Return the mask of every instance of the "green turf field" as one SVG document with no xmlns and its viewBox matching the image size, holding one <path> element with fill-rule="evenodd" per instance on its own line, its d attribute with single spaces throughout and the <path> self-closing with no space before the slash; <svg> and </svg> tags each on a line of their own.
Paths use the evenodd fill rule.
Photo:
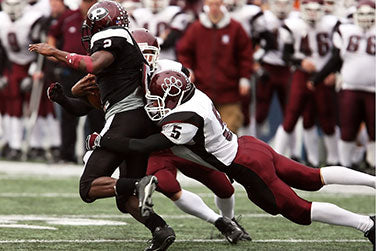
<svg viewBox="0 0 376 251">
<path fill-rule="evenodd" d="M 147 245 L 147 241 L 152 236 L 148 230 L 127 215 L 123 215 L 116 210 L 114 199 L 103 199 L 90 204 L 83 203 L 78 194 L 78 177 L 32 177 L 2 174 L 0 174 L 0 250 L 143 250 Z M 168 250 L 326 250 L 371 250 L 372 246 L 361 232 L 348 228 L 315 223 L 309 226 L 299 226 L 279 216 L 271 217 L 249 202 L 243 189 L 237 186 L 236 201 L 236 215 L 242 215 L 241 222 L 253 238 L 253 242 L 242 242 L 237 245 L 231 245 L 227 243 L 213 226 L 196 218 L 191 217 L 178 210 L 170 201 L 157 192 L 154 195 L 155 210 L 174 228 L 177 236 L 176 242 Z M 375 214 L 375 197 L 370 194 L 347 195 L 343 193 L 317 193 L 297 192 L 309 200 L 331 202 L 346 209 L 363 214 Z M 205 187 L 185 186 L 186 189 L 200 194 L 204 200 L 210 207 L 215 208 L 212 194 Z"/>
</svg>

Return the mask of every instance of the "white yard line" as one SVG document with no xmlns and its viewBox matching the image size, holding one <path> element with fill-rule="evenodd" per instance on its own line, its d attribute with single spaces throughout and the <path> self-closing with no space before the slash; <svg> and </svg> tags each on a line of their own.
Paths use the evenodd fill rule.
<svg viewBox="0 0 376 251">
<path fill-rule="evenodd" d="M 132 239 L 120 240 L 116 239 L 86 240 L 78 240 L 80 239 L 72 240 L 55 240 L 31 239 L 27 240 L 26 238 L 22 240 L 0 240 L 0 244 L 13 243 L 144 243 L 146 240 Z M 321 240 L 323 239 L 315 240 L 291 239 L 271 239 L 269 240 L 252 240 L 252 242 L 257 243 L 316 243 L 348 243 L 350 242 L 354 243 L 368 242 L 367 240 L 361 239 L 351 239 L 329 240 Z M 223 239 L 177 239 L 175 242 L 185 243 L 186 242 L 193 243 L 222 242 L 227 242 Z"/>
</svg>

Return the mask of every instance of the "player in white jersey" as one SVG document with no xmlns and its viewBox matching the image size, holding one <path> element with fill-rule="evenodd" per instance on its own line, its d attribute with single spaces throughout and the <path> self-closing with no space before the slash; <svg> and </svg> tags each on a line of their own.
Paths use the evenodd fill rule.
<svg viewBox="0 0 376 251">
<path fill-rule="evenodd" d="M 261 48 L 255 54 L 255 58 L 261 65 L 265 73 L 261 77 L 258 82 L 256 90 L 256 109 L 257 137 L 262 136 L 261 129 L 266 121 L 266 120 L 272 100 L 273 94 L 276 93 L 283 113 L 287 100 L 286 101 L 289 88 L 289 83 L 291 74 L 289 68 L 286 63 L 282 58 L 283 42 L 278 32 L 283 23 L 284 20 L 289 17 L 294 3 L 290 0 L 273 0 L 269 2 L 270 10 L 264 11 L 264 17 L 265 21 L 268 25 L 266 27 L 269 34 L 269 38 L 262 39 Z"/>
<path fill-rule="evenodd" d="M 22 80 L 28 77 L 28 72 L 30 64 L 36 60 L 36 54 L 28 51 L 28 46 L 32 41 L 33 32 L 31 32 L 35 25 L 43 14 L 35 10 L 23 0 L 3 0 L 2 5 L 3 10 L 0 14 L 0 37 L 1 43 L 4 47 L 11 65 L 3 74 L 7 79 L 7 86 L 1 92 L 3 97 L 1 102 L 4 102 L 3 121 L 3 128 L 6 141 L 10 148 L 8 158 L 15 160 L 20 159 L 21 155 L 21 150 L 23 135 L 23 124 L 22 120 L 23 110 L 23 103 L 25 100 L 25 93 L 22 92 L 21 87 Z"/>
<path fill-rule="evenodd" d="M 354 18 L 355 24 L 342 24 L 334 34 L 333 41 L 335 47 L 331 58 L 321 72 L 316 74 L 311 85 L 320 83 L 328 74 L 337 70 L 340 65 L 340 73 L 342 77 L 342 81 L 339 106 L 340 112 L 340 119 L 341 139 L 339 143 L 339 149 L 340 163 L 345 166 L 356 168 L 358 167 L 352 163 L 352 159 L 356 146 L 355 141 L 361 121 L 365 122 L 367 129 L 369 141 L 367 147 L 367 162 L 373 167 L 370 171 L 375 173 L 375 86 L 376 80 L 375 76 L 376 60 L 375 56 L 376 44 L 375 9 L 375 3 L 372 1 L 365 1 L 363 0 L 359 2 Z"/>
<path fill-rule="evenodd" d="M 133 16 L 139 28 L 144 28 L 149 30 L 154 36 L 158 37 L 159 43 L 162 44 L 164 40 L 167 36 L 170 30 L 170 23 L 173 18 L 181 9 L 177 6 L 169 6 L 169 0 L 144 0 L 142 2 L 145 8 L 140 8 L 133 11 Z M 174 49 L 172 48 L 166 50 L 162 50 L 160 54 L 160 59 L 170 59 L 174 60 L 176 58 Z"/>
<path fill-rule="evenodd" d="M 172 70 L 161 70 L 153 75 L 145 95 L 147 102 L 145 109 L 152 120 L 157 121 L 161 131 L 144 139 L 137 139 L 92 135 L 87 142 L 90 149 L 100 147 L 124 152 L 150 152 L 170 148 L 174 153 L 212 168 L 226 173 L 245 188 L 250 200 L 267 212 L 274 215 L 279 214 L 296 223 L 304 225 L 308 225 L 313 221 L 352 227 L 361 231 L 374 243 L 374 217 L 357 214 L 347 211 L 329 203 L 309 202 L 301 198 L 292 190 L 290 186 L 300 189 L 314 191 L 319 189 L 325 184 L 339 183 L 344 184 L 362 184 L 376 189 L 376 177 L 339 166 L 328 167 L 317 169 L 308 167 L 288 159 L 278 154 L 269 146 L 261 141 L 249 136 L 244 136 L 239 138 L 228 129 L 221 119 L 211 100 L 202 92 L 195 88 L 183 72 Z"/>
<path fill-rule="evenodd" d="M 296 69 L 292 76 L 292 81 L 288 100 L 283 121 L 283 129 L 278 130 L 277 134 L 279 139 L 275 147 L 278 152 L 282 152 L 286 146 L 293 147 L 292 133 L 299 117 L 303 115 L 303 139 L 307 154 L 309 164 L 316 167 L 319 166 L 319 151 L 317 141 L 317 131 L 315 124 L 317 118 L 320 126 L 324 134 L 324 141 L 327 153 L 326 164 L 333 165 L 338 163 L 337 139 L 335 131 L 336 119 L 336 106 L 335 104 L 336 96 L 333 79 L 327 81 L 329 85 L 322 85 L 313 92 L 307 88 L 306 84 L 311 74 L 322 69 L 322 68 L 329 58 L 332 46 L 331 38 L 334 30 L 338 23 L 337 17 L 331 16 L 324 16 L 322 1 L 318 0 L 306 0 L 301 3 L 302 12 L 300 18 L 285 19 L 285 23 L 280 31 L 280 36 L 284 43 L 283 59 L 289 64 L 295 66 Z"/>
</svg>

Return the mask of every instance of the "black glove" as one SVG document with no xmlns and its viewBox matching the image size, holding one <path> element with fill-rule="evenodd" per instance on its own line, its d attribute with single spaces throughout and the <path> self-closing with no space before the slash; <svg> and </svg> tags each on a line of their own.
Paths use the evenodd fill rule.
<svg viewBox="0 0 376 251">
<path fill-rule="evenodd" d="M 66 97 L 62 88 L 62 86 L 60 83 L 56 82 L 55 82 L 51 84 L 50 85 L 47 90 L 47 96 L 51 101 L 59 103 L 59 101 L 61 101 L 65 99 Z"/>
</svg>

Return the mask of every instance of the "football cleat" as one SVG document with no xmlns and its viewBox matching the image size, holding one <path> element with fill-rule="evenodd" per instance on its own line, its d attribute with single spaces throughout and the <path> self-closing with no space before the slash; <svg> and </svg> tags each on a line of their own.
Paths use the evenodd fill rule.
<svg viewBox="0 0 376 251">
<path fill-rule="evenodd" d="M 368 238 L 373 245 L 373 250 L 375 250 L 375 216 L 370 216 L 371 219 L 374 223 L 371 229 L 364 233 L 364 236 Z"/>
<path fill-rule="evenodd" d="M 237 224 L 230 219 L 226 217 L 220 217 L 220 218 L 216 220 L 214 224 L 217 229 L 222 233 L 231 244 L 235 244 L 241 239 L 243 235 L 243 231 L 239 228 Z"/>
<path fill-rule="evenodd" d="M 237 221 L 234 216 L 233 220 L 232 218 L 233 223 L 234 221 L 236 225 L 242 230 L 243 234 L 240 239 L 240 240 L 244 240 L 251 241 L 252 239 L 249 234 L 244 228 L 244 227 L 241 226 L 238 221 L 242 220 L 241 219 L 241 216 L 239 216 Z"/>
<path fill-rule="evenodd" d="M 151 241 L 151 245 L 147 248 L 146 247 L 145 251 L 162 251 L 167 250 L 168 247 L 174 242 L 176 237 L 174 231 L 170 226 L 166 225 L 162 227 L 157 227 L 153 233 L 153 237 Z"/>
<path fill-rule="evenodd" d="M 150 176 L 146 176 L 139 180 L 136 184 L 136 190 L 139 201 L 139 205 L 140 211 L 142 217 L 148 217 L 153 210 L 152 207 L 153 207 L 152 198 L 152 194 L 154 191 L 158 182 L 156 177 L 154 176 L 148 175 Z"/>
</svg>

